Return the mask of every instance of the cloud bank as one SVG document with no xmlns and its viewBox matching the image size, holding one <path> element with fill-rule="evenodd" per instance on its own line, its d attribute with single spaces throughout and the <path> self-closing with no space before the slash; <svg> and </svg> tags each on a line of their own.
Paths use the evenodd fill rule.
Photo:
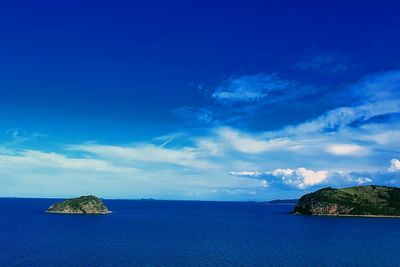
<svg viewBox="0 0 400 267">
<path fill-rule="evenodd" d="M 326 186 L 346 186 L 364 184 L 400 185 L 398 175 L 400 171 L 399 155 L 400 147 L 400 70 L 369 75 L 346 87 L 346 95 L 351 100 L 345 105 L 333 106 L 311 114 L 308 119 L 267 130 L 258 130 L 230 125 L 228 120 L 216 120 L 215 114 L 206 107 L 184 108 L 178 111 L 199 127 L 186 128 L 161 136 L 156 136 L 146 141 L 124 144 L 110 144 L 99 142 L 80 142 L 50 146 L 46 149 L 35 147 L 36 138 L 28 138 L 21 142 L 14 142 L 21 132 L 10 131 L 0 137 L 0 196 L 55 196 L 93 193 L 111 197 L 116 196 L 131 198 L 157 196 L 161 198 L 242 200 L 247 199 L 270 199 L 284 192 L 286 197 L 296 197 L 307 191 Z M 258 74 L 233 78 L 222 82 L 211 94 L 211 100 L 216 106 L 214 110 L 237 110 L 235 104 L 240 106 L 239 110 L 251 118 L 252 105 L 264 109 L 270 105 L 284 105 L 307 95 L 302 89 L 296 90 L 296 83 L 282 78 L 275 74 Z M 273 119 L 281 119 L 268 117 L 257 121 L 261 129 Z M 226 112 L 232 116 L 244 120 L 239 115 Z M 309 100 L 306 105 L 314 105 Z M 51 192 L 44 195 L 40 192 Z"/>
</svg>

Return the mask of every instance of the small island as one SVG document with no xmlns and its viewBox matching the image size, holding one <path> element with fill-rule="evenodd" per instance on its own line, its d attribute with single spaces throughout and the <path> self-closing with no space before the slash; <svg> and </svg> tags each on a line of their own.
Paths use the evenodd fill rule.
<svg viewBox="0 0 400 267">
<path fill-rule="evenodd" d="M 54 204 L 47 209 L 46 213 L 67 214 L 86 214 L 90 215 L 101 214 L 107 214 L 111 212 L 108 209 L 98 197 L 91 195 L 87 196 L 83 196 L 76 198 L 70 199 Z"/>
<path fill-rule="evenodd" d="M 321 189 L 315 192 L 302 196 L 299 200 L 293 211 L 294 214 L 329 216 L 353 216 L 376 217 L 396 217 L 400 216 L 400 188 L 392 187 L 370 185 L 368 186 L 358 186 L 338 189 L 330 187 Z"/>
</svg>

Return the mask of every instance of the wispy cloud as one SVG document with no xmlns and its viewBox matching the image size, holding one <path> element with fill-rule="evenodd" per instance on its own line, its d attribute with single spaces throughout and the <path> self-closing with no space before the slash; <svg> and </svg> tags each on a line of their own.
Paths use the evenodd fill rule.
<svg viewBox="0 0 400 267">
<path fill-rule="evenodd" d="M 81 145 L 70 146 L 65 150 L 58 152 L 46 152 L 38 150 L 22 150 L 0 149 L 0 179 L 2 186 L 0 190 L 0 195 L 23 196 L 69 197 L 78 194 L 99 194 L 105 197 L 144 197 L 148 196 L 179 199 L 181 198 L 210 199 L 216 198 L 212 190 L 233 190 L 238 193 L 227 197 L 237 198 L 259 188 L 260 181 L 233 181 L 226 175 L 221 175 L 220 166 L 209 159 L 205 159 L 204 150 L 197 152 L 192 149 L 167 149 L 156 147 L 140 146 L 136 147 L 96 145 L 92 144 L 79 144 Z M 190 197 L 187 192 L 194 192 Z"/>
<path fill-rule="evenodd" d="M 226 128 L 221 128 L 217 130 L 218 135 L 226 142 L 237 150 L 244 153 L 256 154 L 283 147 L 288 145 L 289 141 L 285 138 L 279 138 L 267 140 L 244 134 L 230 128 L 224 127 Z"/>
<path fill-rule="evenodd" d="M 2 136 L 5 140 L 5 141 L 12 145 L 20 144 L 25 143 L 36 140 L 40 138 L 44 138 L 48 136 L 47 135 L 37 132 L 32 132 L 22 129 L 9 129 L 4 132 L 0 134 L 0 139 Z"/>
<path fill-rule="evenodd" d="M 62 154 L 51 152 L 46 152 L 35 150 L 25 150 L 10 154 L 0 154 L 0 165 L 4 169 L 11 168 L 15 168 L 14 170 L 21 168 L 29 169 L 38 168 L 62 169 L 69 170 L 79 170 L 83 171 L 88 170 L 95 172 L 115 173 L 124 174 L 134 174 L 137 169 L 130 167 L 120 167 L 104 160 L 89 158 L 85 158 L 69 157 Z"/>
<path fill-rule="evenodd" d="M 251 197 L 256 199 L 271 198 L 271 193 L 281 189 L 294 194 L 324 186 L 341 186 L 374 183 L 400 186 L 399 172 L 400 122 L 396 114 L 400 114 L 400 102 L 397 89 L 400 89 L 399 70 L 369 76 L 347 87 L 349 98 L 354 97 L 358 100 L 345 106 L 336 106 L 327 110 L 323 110 L 307 120 L 266 131 L 226 125 L 223 120 L 215 124 L 216 108 L 210 113 L 208 107 L 198 109 L 186 108 L 183 113 L 188 114 L 188 120 L 194 116 L 207 123 L 201 130 L 191 128 L 138 143 L 122 144 L 106 144 L 99 142 L 78 142 L 74 144 L 54 146 L 52 151 L 28 148 L 30 143 L 25 142 L 20 145 L 0 147 L 0 194 L 17 194 L 28 188 L 32 194 L 40 192 L 41 188 L 49 188 L 48 192 L 61 192 L 60 186 L 72 195 L 77 184 L 84 184 L 78 188 L 83 193 L 90 191 L 91 184 L 95 184 L 96 192 L 134 197 L 140 197 L 145 191 L 148 195 L 182 198 L 213 199 L 217 195 L 225 199 L 237 199 Z M 280 89 L 276 88 L 271 91 L 262 91 L 266 96 L 249 100 L 233 100 L 231 107 L 223 103 L 215 103 L 220 110 L 228 110 L 237 105 L 248 113 L 251 106 L 267 107 L 265 103 L 285 99 L 277 93 Z M 270 117 L 258 121 L 261 129 L 271 121 Z M 291 94 L 290 86 L 279 92 Z M 387 89 L 385 94 L 379 94 L 379 87 Z M 20 134 L 9 132 L 9 137 Z M 238 114 L 224 113 L 234 116 Z"/>
<path fill-rule="evenodd" d="M 141 144 L 134 146 L 115 146 L 91 144 L 84 144 L 80 145 L 74 145 L 67 148 L 70 150 L 90 153 L 97 156 L 97 157 L 114 160 L 118 160 L 122 162 L 133 164 L 134 161 L 138 162 L 161 163 L 171 164 L 198 169 L 213 169 L 219 166 L 204 158 L 200 151 L 190 147 L 186 147 L 179 149 L 166 148 L 149 144 Z"/>
<path fill-rule="evenodd" d="M 221 103 L 229 104 L 232 103 L 247 103 L 263 101 L 270 103 L 291 99 L 307 93 L 307 89 L 308 89 L 294 81 L 282 79 L 275 73 L 269 74 L 260 73 L 259 74 L 235 77 L 229 78 L 216 87 L 211 96 L 215 100 Z"/>
<path fill-rule="evenodd" d="M 378 102 L 391 100 L 394 101 L 394 100 L 399 101 L 400 95 L 400 69 L 395 70 L 383 72 L 374 74 L 368 75 L 350 87 L 350 92 L 354 98 L 359 99 L 366 102 Z"/>
<path fill-rule="evenodd" d="M 223 101 L 236 102 L 250 102 L 260 100 L 266 97 L 271 92 L 283 90 L 288 84 L 288 82 L 280 80 L 275 74 L 268 75 L 262 74 L 256 74 L 258 75 L 243 76 L 234 78 L 230 78 L 217 87 L 213 93 L 212 92 L 212 97 L 217 100 Z"/>
<path fill-rule="evenodd" d="M 173 110 L 172 112 L 180 118 L 184 120 L 186 122 L 190 124 L 202 124 L 206 125 L 212 123 L 214 119 L 214 115 L 212 111 L 210 109 L 204 108 L 198 108 L 189 106 L 185 106 Z"/>
<path fill-rule="evenodd" d="M 201 86 L 199 88 L 204 97 L 206 105 L 202 107 L 186 106 L 180 107 L 171 111 L 177 116 L 190 125 L 196 125 L 201 127 L 208 126 L 222 126 L 226 125 L 235 126 L 247 124 L 256 118 L 261 117 L 266 113 L 278 110 L 280 106 L 288 108 L 292 106 L 302 105 L 302 98 L 315 94 L 316 90 L 315 86 L 303 84 L 295 80 L 282 78 L 277 73 L 259 73 L 257 74 L 230 77 L 221 81 L 215 85 Z"/>
<path fill-rule="evenodd" d="M 334 144 L 327 146 L 326 151 L 329 153 L 336 155 L 349 155 L 364 156 L 367 152 L 368 154 L 368 149 L 362 146 L 355 144 Z"/>
<path fill-rule="evenodd" d="M 351 107 L 341 107 L 333 110 L 329 110 L 319 117 L 298 125 L 285 127 L 281 134 L 283 133 L 290 134 L 303 134 L 327 131 L 336 131 L 341 128 L 357 122 L 362 123 L 372 118 L 384 115 L 392 114 L 400 112 L 400 100 L 388 100 L 380 102 L 368 103 L 359 106 Z"/>
<path fill-rule="evenodd" d="M 229 175 L 240 177 L 252 177 L 257 178 L 263 176 L 264 176 L 265 173 L 264 172 L 256 171 L 242 171 L 238 172 L 234 171 L 229 173 L 231 174 Z"/>
<path fill-rule="evenodd" d="M 345 72 L 356 67 L 351 62 L 349 58 L 342 53 L 335 51 L 312 51 L 305 55 L 302 60 L 295 63 L 294 68 L 305 71 L 314 73 L 318 73 L 326 75 L 330 75 Z"/>
</svg>

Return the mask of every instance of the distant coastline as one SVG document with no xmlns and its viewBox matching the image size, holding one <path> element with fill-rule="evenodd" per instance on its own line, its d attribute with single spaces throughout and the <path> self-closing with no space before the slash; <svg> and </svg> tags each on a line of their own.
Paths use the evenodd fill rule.
<svg viewBox="0 0 400 267">
<path fill-rule="evenodd" d="M 106 201 L 137 201 L 146 202 L 159 201 L 163 201 L 180 202 L 178 201 L 187 202 L 223 202 L 246 203 L 252 203 L 273 204 L 296 204 L 299 199 L 278 199 L 266 201 L 264 200 L 213 200 L 191 199 L 167 199 L 145 198 L 103 198 L 102 196 L 101 200 Z M 68 199 L 68 197 L 30 197 L 0 196 L 0 199 L 30 199 L 34 200 L 35 199 L 39 200 L 43 199 L 50 200 L 61 200 Z"/>
<path fill-rule="evenodd" d="M 262 203 L 271 204 L 296 204 L 298 201 L 298 199 L 275 199 L 277 200 L 266 201 Z"/>
</svg>

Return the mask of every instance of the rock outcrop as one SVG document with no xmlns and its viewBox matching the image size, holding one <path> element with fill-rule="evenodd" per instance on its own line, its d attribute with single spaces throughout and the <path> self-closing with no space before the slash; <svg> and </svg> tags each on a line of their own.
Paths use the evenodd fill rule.
<svg viewBox="0 0 400 267">
<path fill-rule="evenodd" d="M 338 189 L 328 187 L 306 195 L 302 196 L 299 200 L 293 212 L 294 214 L 317 215 L 346 216 L 400 216 L 400 188 L 392 187 L 369 185 L 371 186 L 360 186 Z"/>
<path fill-rule="evenodd" d="M 99 198 L 95 196 L 90 195 L 88 196 L 83 196 L 67 200 L 54 204 L 48 208 L 47 213 L 70 214 L 106 214 L 111 212 L 107 208 Z"/>
</svg>

